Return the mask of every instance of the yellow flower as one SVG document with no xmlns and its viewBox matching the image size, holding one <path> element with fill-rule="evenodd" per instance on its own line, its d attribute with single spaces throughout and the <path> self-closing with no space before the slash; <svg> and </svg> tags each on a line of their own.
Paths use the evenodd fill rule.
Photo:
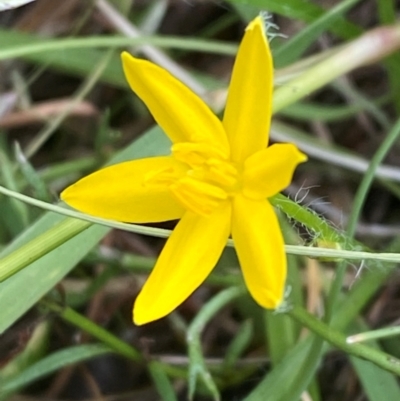
<svg viewBox="0 0 400 401">
<path fill-rule="evenodd" d="M 180 220 L 167 242 L 152 272 L 135 302 L 133 316 L 135 324 L 142 324 L 161 318 L 175 309 L 204 281 L 216 264 L 230 235 L 233 239 L 246 284 L 255 301 L 265 308 L 276 308 L 282 300 L 286 276 L 286 258 L 281 230 L 273 208 L 267 199 L 287 187 L 298 164 L 307 159 L 293 144 L 277 144 L 267 147 L 270 126 L 273 83 L 273 65 L 262 18 L 257 16 L 248 26 L 238 51 L 232 75 L 226 107 L 222 123 L 212 112 L 204 102 L 164 69 L 150 62 L 135 58 L 124 51 L 122 58 L 124 72 L 131 88 L 144 102 L 172 142 L 171 155 L 134 160 L 107 167 L 84 178 L 66 189 L 60 196 L 67 204 L 86 213 L 104 218 L 133 223 L 158 222 L 175 219 Z"/>
</svg>

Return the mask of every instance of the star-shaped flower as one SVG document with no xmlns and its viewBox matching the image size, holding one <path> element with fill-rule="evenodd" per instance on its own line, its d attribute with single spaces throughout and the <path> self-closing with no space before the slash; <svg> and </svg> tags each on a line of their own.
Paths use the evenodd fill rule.
<svg viewBox="0 0 400 401">
<path fill-rule="evenodd" d="M 94 216 L 126 222 L 145 223 L 180 219 L 161 253 L 153 270 L 135 302 L 133 316 L 135 324 L 142 324 L 161 318 L 175 309 L 204 281 L 216 264 L 230 235 L 233 239 L 245 281 L 252 296 L 262 307 L 275 309 L 282 301 L 286 276 L 286 258 L 283 238 L 275 212 L 268 199 L 290 184 L 295 167 L 307 158 L 292 144 L 277 144 L 267 147 L 271 116 L 273 84 L 273 64 L 262 18 L 257 16 L 247 27 L 235 61 L 223 121 L 219 120 L 202 100 L 167 71 L 148 61 L 135 58 L 126 52 L 122 54 L 124 72 L 131 88 L 144 102 L 172 142 L 171 155 L 134 160 L 107 167 L 86 177 L 69 187 L 61 194 L 61 198 L 72 207 Z"/>
</svg>

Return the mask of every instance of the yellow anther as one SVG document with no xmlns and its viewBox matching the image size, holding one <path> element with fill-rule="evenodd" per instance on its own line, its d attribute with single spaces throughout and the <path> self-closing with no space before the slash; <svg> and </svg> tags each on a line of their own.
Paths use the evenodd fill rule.
<svg viewBox="0 0 400 401">
<path fill-rule="evenodd" d="M 191 166 L 202 164 L 211 158 L 219 158 L 223 159 L 228 156 L 220 149 L 205 143 L 192 143 L 186 142 L 184 143 L 178 143 L 173 145 L 171 149 L 173 154 L 176 159 L 185 163 Z"/>
<path fill-rule="evenodd" d="M 230 188 L 235 186 L 238 180 L 238 172 L 236 168 L 230 163 L 220 160 L 215 159 L 211 159 L 207 161 L 208 171 L 207 178 L 214 183 L 218 184 L 222 186 L 227 190 Z"/>
<path fill-rule="evenodd" d="M 188 176 L 185 176 L 174 183 L 169 187 L 174 196 L 180 201 L 185 208 L 201 215 L 209 215 L 220 203 L 228 198 L 228 194 L 222 189 L 217 186 L 208 183 Z"/>
</svg>

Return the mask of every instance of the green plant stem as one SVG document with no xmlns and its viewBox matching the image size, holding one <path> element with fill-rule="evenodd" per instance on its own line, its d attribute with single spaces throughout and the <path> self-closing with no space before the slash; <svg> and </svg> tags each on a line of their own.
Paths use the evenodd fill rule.
<svg viewBox="0 0 400 401">
<path fill-rule="evenodd" d="M 43 40 L 39 42 L 16 46 L 8 48 L 2 48 L 0 52 L 0 60 L 26 56 L 39 53 L 72 49 L 81 49 L 105 47 L 108 48 L 119 48 L 129 46 L 143 45 L 143 44 L 166 48 L 171 48 L 183 50 L 196 51 L 229 55 L 235 55 L 238 47 L 237 44 L 211 40 L 205 40 L 194 38 L 183 38 L 171 36 L 143 36 L 135 38 L 122 36 L 93 36 L 95 37 L 75 38 L 71 38 L 67 39 L 59 38 L 55 40 Z"/>
<path fill-rule="evenodd" d="M 389 337 L 398 336 L 400 335 L 400 326 L 392 326 L 365 332 L 365 331 L 360 333 L 349 336 L 346 340 L 349 344 L 375 340 Z"/>
<path fill-rule="evenodd" d="M 91 223 L 81 220 L 68 218 L 62 221 L 47 231 L 3 258 L 0 261 L 0 282 L 4 281 L 36 260 L 40 258 L 91 226 Z"/>
<path fill-rule="evenodd" d="M 205 304 L 193 320 L 187 331 L 187 339 L 189 359 L 189 378 L 188 382 L 189 392 L 189 399 L 193 400 L 197 378 L 200 377 L 205 385 L 213 396 L 215 400 L 219 400 L 219 394 L 218 389 L 213 380 L 207 368 L 202 354 L 201 343 L 201 335 L 204 328 L 211 318 L 213 318 L 220 309 L 233 300 L 244 294 L 244 287 L 231 287 L 219 293 Z"/>
<path fill-rule="evenodd" d="M 109 347 L 114 351 L 127 358 L 135 362 L 146 362 L 145 358 L 133 347 L 112 334 L 106 330 L 69 307 L 62 306 L 48 299 L 41 300 L 41 305 L 49 310 L 58 314 L 61 318 L 89 334 Z M 147 364 L 147 369 L 152 369 L 151 364 L 156 364 L 158 369 L 163 369 L 165 373 L 171 376 L 181 378 L 186 378 L 186 373 L 184 369 L 177 368 L 165 363 L 156 361 L 152 361 Z"/>
<path fill-rule="evenodd" d="M 110 348 L 124 356 L 136 362 L 144 361 L 141 355 L 137 350 L 95 323 L 68 307 L 63 307 L 52 301 L 43 299 L 42 304 L 50 310 L 59 314 L 60 317 L 70 323 L 88 333 L 110 347 Z"/>
<path fill-rule="evenodd" d="M 309 229 L 310 229 L 322 240 L 332 245 L 336 244 L 345 247 L 349 242 L 346 236 L 340 233 L 335 229 L 325 220 L 319 217 L 316 213 L 311 210 L 307 209 L 294 201 L 281 194 L 278 194 L 269 199 L 272 205 L 282 210 L 288 216 L 303 224 Z"/>
<path fill-rule="evenodd" d="M 168 237 L 171 231 L 169 230 L 137 225 L 121 223 L 109 220 L 97 218 L 71 210 L 34 199 L 0 186 L 0 193 L 44 209 L 71 217 L 33 240 L 0 260 L 0 283 L 33 262 L 89 227 L 93 223 L 140 234 L 164 238 Z M 400 262 L 400 253 L 377 253 L 355 250 L 349 250 L 290 245 L 285 245 L 286 253 L 295 255 L 312 257 L 354 260 L 372 260 L 396 263 Z M 291 209 L 293 214 L 296 206 L 299 218 L 306 220 L 309 216 L 313 217 L 312 230 L 321 227 L 327 237 L 334 241 L 344 241 L 346 237 L 339 234 L 335 234 L 334 230 L 317 216 L 302 208 L 293 201 L 284 201 Z M 234 246 L 233 241 L 228 239 L 227 246 Z"/>
<path fill-rule="evenodd" d="M 295 306 L 287 313 L 293 318 L 298 321 L 313 332 L 334 346 L 351 355 L 367 360 L 388 371 L 400 376 L 400 360 L 376 349 L 360 344 L 351 344 L 347 343 L 346 338 L 343 334 L 319 320 L 302 308 L 298 306 Z"/>
</svg>

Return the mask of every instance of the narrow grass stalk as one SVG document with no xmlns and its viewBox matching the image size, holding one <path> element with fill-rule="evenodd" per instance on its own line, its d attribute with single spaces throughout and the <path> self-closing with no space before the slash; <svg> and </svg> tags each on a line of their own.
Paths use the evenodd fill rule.
<svg viewBox="0 0 400 401">
<path fill-rule="evenodd" d="M 58 313 L 61 318 L 88 333 L 110 347 L 110 348 L 124 356 L 136 362 L 142 361 L 143 359 L 141 355 L 137 350 L 106 330 L 72 309 L 68 307 L 64 307 L 59 305 L 54 302 L 47 300 L 43 300 L 42 305 L 54 312 Z"/>
<path fill-rule="evenodd" d="M 30 243 L 17 250 L 0 260 L 0 281 L 4 280 L 14 274 L 57 247 L 80 232 L 88 228 L 93 223 L 109 227 L 145 235 L 165 238 L 170 235 L 170 230 L 149 227 L 132 224 L 126 224 L 104 219 L 97 218 L 67 209 L 60 206 L 50 204 L 29 197 L 0 186 L 0 193 L 20 200 L 27 203 L 50 211 L 68 216 L 74 218 L 69 223 L 65 221 L 63 228 L 57 235 L 57 227 L 54 227 L 49 233 L 47 232 L 38 237 Z M 285 251 L 289 254 L 318 258 L 329 258 L 339 260 L 343 259 L 352 260 L 370 260 L 395 263 L 400 262 L 400 253 L 378 253 L 355 250 L 336 249 L 305 246 L 285 245 Z M 233 241 L 228 239 L 227 246 L 234 246 Z M 330 232 L 326 226 L 327 231 L 327 235 Z"/>
<path fill-rule="evenodd" d="M 355 233 L 358 220 L 367 195 L 374 178 L 376 170 L 400 135 L 400 120 L 399 118 L 384 140 L 373 157 L 365 174 L 358 188 L 354 199 L 352 211 L 349 217 L 347 232 L 349 238 L 353 238 Z M 333 312 L 337 303 L 346 271 L 347 265 L 345 262 L 341 262 L 336 269 L 336 274 L 328 297 L 326 322 L 332 318 Z"/>
<path fill-rule="evenodd" d="M 384 338 L 396 336 L 400 336 L 400 326 L 395 326 L 393 327 L 388 327 L 371 331 L 361 333 L 350 336 L 348 336 L 346 340 L 348 344 L 352 344 L 362 342 L 374 340 Z"/>
<path fill-rule="evenodd" d="M 274 113 L 304 97 L 338 77 L 358 67 L 372 63 L 384 57 L 397 50 L 400 46 L 400 24 L 391 26 L 378 28 L 367 33 L 347 45 L 315 66 L 304 72 L 275 91 L 274 97 L 273 108 Z"/>
<path fill-rule="evenodd" d="M 0 283 L 10 277 L 36 260 L 40 258 L 91 226 L 91 223 L 85 221 L 74 219 L 65 219 L 44 233 L 0 260 Z"/>
<path fill-rule="evenodd" d="M 50 40 L 44 40 L 19 46 L 13 46 L 9 48 L 2 48 L 0 51 L 0 60 L 4 60 L 18 57 L 22 57 L 33 54 L 55 51 L 73 49 L 102 48 L 118 48 L 145 44 L 159 47 L 202 52 L 222 54 L 232 56 L 236 54 L 238 45 L 220 41 L 196 39 L 197 38 L 183 38 L 171 36 L 144 36 L 133 38 L 122 36 L 91 36 L 93 37 L 73 38 L 65 39 L 61 38 Z"/>
<path fill-rule="evenodd" d="M 391 148 L 400 136 L 400 118 L 399 118 L 382 143 L 372 158 L 368 168 L 358 188 L 354 199 L 352 211 L 349 218 L 347 230 L 347 234 L 351 237 L 353 237 L 355 232 L 357 223 L 367 195 L 375 176 L 375 171 L 382 162 Z"/>
<path fill-rule="evenodd" d="M 244 293 L 243 287 L 231 287 L 219 293 L 206 304 L 204 306 L 198 313 L 189 327 L 187 333 L 188 352 L 190 361 L 189 366 L 189 378 L 188 382 L 189 392 L 189 399 L 193 399 L 195 392 L 197 378 L 200 377 L 205 385 L 213 396 L 215 400 L 219 400 L 219 394 L 218 389 L 213 380 L 205 364 L 204 358 L 202 354 L 201 343 L 200 337 L 205 326 L 216 314 L 224 306 Z"/>
<path fill-rule="evenodd" d="M 302 308 L 298 306 L 295 306 L 287 313 L 292 317 L 316 334 L 334 346 L 347 353 L 363 359 L 369 360 L 381 368 L 400 376 L 400 360 L 390 355 L 373 348 L 358 343 L 350 344 L 346 341 L 346 337 L 341 333 L 319 320 Z"/>
</svg>

